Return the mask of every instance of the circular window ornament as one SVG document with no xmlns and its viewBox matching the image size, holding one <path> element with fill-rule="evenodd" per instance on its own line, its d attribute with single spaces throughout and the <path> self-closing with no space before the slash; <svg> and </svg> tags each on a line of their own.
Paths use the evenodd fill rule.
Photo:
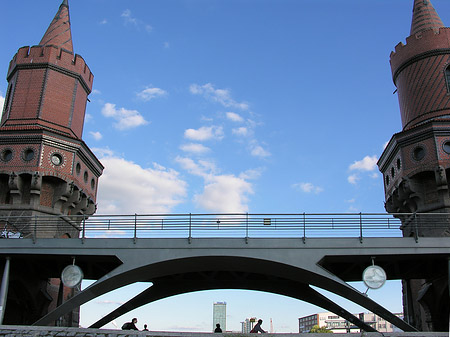
<svg viewBox="0 0 450 337">
<path fill-rule="evenodd" d="M 29 161 L 33 160 L 33 159 L 35 155 L 34 149 L 30 148 L 24 150 L 23 155 L 22 157 L 24 161 Z"/>
<path fill-rule="evenodd" d="M 76 166 L 75 171 L 76 169 L 76 174 L 79 175 L 80 175 L 81 170 L 81 166 L 80 163 L 77 163 Z"/>
<path fill-rule="evenodd" d="M 417 161 L 418 161 L 422 160 L 425 156 L 425 149 L 421 146 L 419 146 L 414 149 L 412 154 L 414 159 Z"/>
<path fill-rule="evenodd" d="M 443 149 L 445 153 L 450 154 L 450 141 L 445 141 L 443 145 Z"/>
<path fill-rule="evenodd" d="M 95 181 L 93 177 L 91 180 L 91 189 L 95 190 L 93 189 L 95 189 Z"/>
<path fill-rule="evenodd" d="M 386 180 L 386 186 L 389 186 L 390 180 L 389 176 L 386 176 L 385 182 Z"/>
<path fill-rule="evenodd" d="M 88 172 L 86 171 L 85 170 L 83 178 L 85 183 L 89 182 L 88 181 L 89 175 L 88 177 Z"/>
<path fill-rule="evenodd" d="M 384 269 L 376 265 L 373 265 L 368 267 L 363 271 L 362 278 L 363 281 L 366 286 L 371 289 L 378 289 L 382 287 L 385 283 L 387 278 Z"/>
<path fill-rule="evenodd" d="M 393 166 L 391 169 L 391 175 L 393 179 L 395 176 L 395 170 Z"/>
<path fill-rule="evenodd" d="M 13 153 L 11 149 L 7 149 L 3 150 L 0 156 L 1 160 L 5 162 L 6 162 L 10 161 L 13 157 Z"/>
<path fill-rule="evenodd" d="M 397 169 L 400 170 L 401 168 L 401 161 L 398 157 L 396 164 L 397 164 Z"/>
<path fill-rule="evenodd" d="M 61 278 L 62 282 L 66 287 L 73 288 L 79 285 L 81 282 L 84 276 L 82 271 L 81 268 L 75 265 L 69 265 L 64 268 L 64 269 L 61 274 Z"/>
<path fill-rule="evenodd" d="M 63 158 L 60 154 L 56 153 L 51 156 L 51 160 L 52 164 L 56 166 L 60 166 L 63 162 Z"/>
</svg>

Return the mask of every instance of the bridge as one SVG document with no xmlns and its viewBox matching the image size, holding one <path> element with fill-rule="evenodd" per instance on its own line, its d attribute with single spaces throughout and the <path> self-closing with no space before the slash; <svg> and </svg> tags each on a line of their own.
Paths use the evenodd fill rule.
<svg viewBox="0 0 450 337">
<path fill-rule="evenodd" d="M 76 259 L 76 264 L 81 267 L 86 278 L 97 281 L 34 323 L 38 326 L 47 325 L 66 313 L 93 299 L 110 291 L 135 282 L 151 282 L 152 286 L 93 324 L 90 328 L 99 328 L 119 316 L 138 307 L 166 297 L 200 290 L 223 289 L 243 289 L 264 291 L 284 295 L 314 304 L 337 314 L 366 331 L 374 331 L 373 328 L 315 290 L 311 286 L 327 290 L 348 299 L 385 319 L 404 331 L 416 331 L 413 327 L 346 283 L 361 280 L 362 271 L 374 261 L 385 270 L 388 279 L 419 279 L 448 275 L 448 262 L 450 255 L 450 237 L 421 237 L 421 231 L 448 227 L 445 215 L 440 214 L 314 214 L 180 214 L 113 216 L 94 216 L 80 221 L 71 217 L 11 218 L 0 220 L 3 227 L 0 255 L 2 265 L 7 265 L 6 261 L 11 261 L 11 274 L 20 269 L 47 277 L 60 277 L 62 269 Z M 68 227 L 80 222 L 78 238 L 42 238 L 40 233 L 47 233 L 62 220 Z M 415 234 L 411 237 L 401 237 L 403 226 L 411 226 Z"/>
</svg>

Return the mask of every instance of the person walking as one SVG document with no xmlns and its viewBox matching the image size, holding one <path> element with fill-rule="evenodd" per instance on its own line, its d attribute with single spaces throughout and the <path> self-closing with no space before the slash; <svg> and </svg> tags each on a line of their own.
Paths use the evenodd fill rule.
<svg viewBox="0 0 450 337">
<path fill-rule="evenodd" d="M 262 319 L 259 319 L 257 323 L 250 332 L 251 333 L 258 333 L 258 332 L 262 333 L 266 333 L 266 331 L 261 328 L 262 322 L 263 322 Z"/>
<path fill-rule="evenodd" d="M 222 333 L 222 330 L 219 323 L 218 324 L 217 322 L 216 327 L 214 331 L 216 333 Z"/>
<path fill-rule="evenodd" d="M 138 322 L 137 318 L 133 318 L 131 322 L 124 323 L 122 327 L 122 330 L 138 330 L 138 328 L 136 326 L 137 320 Z"/>
</svg>

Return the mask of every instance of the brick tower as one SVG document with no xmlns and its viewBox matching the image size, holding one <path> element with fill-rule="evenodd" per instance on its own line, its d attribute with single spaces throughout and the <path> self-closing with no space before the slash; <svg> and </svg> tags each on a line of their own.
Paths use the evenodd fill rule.
<svg viewBox="0 0 450 337">
<path fill-rule="evenodd" d="M 93 80 L 93 75 L 83 59 L 73 52 L 68 0 L 64 0 L 39 44 L 35 46 L 20 48 L 10 63 L 7 75 L 8 86 L 0 126 L 0 222 L 3 232 L 29 237 L 34 235 L 42 237 L 78 237 L 81 219 L 95 213 L 98 177 L 102 174 L 103 166 L 82 140 L 82 136 L 87 98 L 91 91 Z M 61 288 L 58 280 L 53 280 L 48 284 L 47 280 L 20 282 L 20 278 L 17 282 L 11 279 L 8 300 L 8 308 L 5 315 L 5 324 L 29 324 L 46 313 L 49 307 L 54 306 L 58 292 L 70 297 L 70 290 Z M 35 229 L 34 216 L 56 216 L 59 220 L 47 224 L 39 222 Z M 76 317 L 72 317 L 65 325 L 77 325 Z M 24 301 L 24 291 L 32 300 Z"/>
<path fill-rule="evenodd" d="M 391 213 L 433 213 L 433 222 L 421 220 L 420 215 L 409 216 L 396 214 L 402 221 L 403 236 L 450 236 L 450 218 L 444 213 L 450 213 L 449 179 L 450 175 L 450 28 L 446 28 L 429 0 L 415 0 L 410 36 L 406 40 L 406 44 L 399 43 L 390 57 L 393 80 L 397 88 L 403 130 L 392 137 L 380 158 L 378 165 L 384 179 L 386 210 Z M 449 314 L 448 283 L 446 277 L 441 279 L 425 280 L 403 280 L 403 299 L 405 318 L 409 323 L 424 331 L 447 331 Z"/>
</svg>

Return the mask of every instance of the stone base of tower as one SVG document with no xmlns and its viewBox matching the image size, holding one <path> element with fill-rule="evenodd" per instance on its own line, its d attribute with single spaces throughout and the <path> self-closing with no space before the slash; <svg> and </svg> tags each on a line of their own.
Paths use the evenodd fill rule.
<svg viewBox="0 0 450 337">
<path fill-rule="evenodd" d="M 403 290 L 403 299 L 405 320 L 410 324 L 414 326 L 421 331 L 448 331 L 450 306 L 449 296 L 448 281 L 446 277 L 432 280 L 421 279 L 423 280 L 405 280 L 402 282 Z"/>
<path fill-rule="evenodd" d="M 9 174 L 0 173 L 0 210 L 0 238 L 6 239 L 29 238 L 33 239 L 46 238 L 76 238 L 80 236 L 83 220 L 88 218 L 95 210 L 95 203 L 74 184 L 55 177 L 43 176 L 37 173 L 23 171 L 18 174 L 13 173 Z M 77 291 L 63 286 L 59 278 L 62 269 L 49 275 L 47 269 L 36 265 L 33 270 L 26 270 L 19 260 L 11 256 L 11 266 L 9 286 L 5 315 L 3 323 L 11 325 L 30 325 L 75 295 Z M 79 327 L 79 309 L 62 317 L 51 325 L 57 326 Z M 68 259 L 67 264 L 73 262 Z"/>
<path fill-rule="evenodd" d="M 32 270 L 27 270 L 18 260 L 11 257 L 11 268 L 5 314 L 3 324 L 8 325 L 31 325 L 39 319 L 55 308 L 60 304 L 74 296 L 79 291 L 63 286 L 59 278 L 46 278 Z M 52 326 L 79 327 L 79 309 L 63 316 L 57 321 L 53 322 Z"/>
</svg>

